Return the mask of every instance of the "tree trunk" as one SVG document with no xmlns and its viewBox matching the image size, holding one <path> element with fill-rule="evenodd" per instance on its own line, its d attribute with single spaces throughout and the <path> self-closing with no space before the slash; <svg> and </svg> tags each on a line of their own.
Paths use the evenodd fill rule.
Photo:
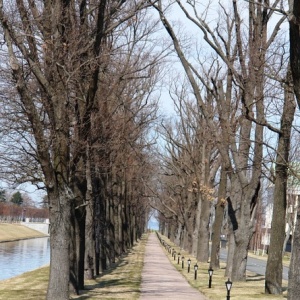
<svg viewBox="0 0 300 300">
<path fill-rule="evenodd" d="M 290 263 L 289 269 L 288 286 L 288 300 L 297 300 L 299 299 L 300 291 L 300 283 L 299 285 L 300 279 L 300 270 L 299 266 L 300 248 L 300 206 L 298 206 L 297 213 L 297 219 L 295 227 L 295 229 L 293 237 L 293 244 Z"/>
<path fill-rule="evenodd" d="M 186 225 L 183 226 L 182 234 L 183 238 L 182 239 L 182 243 L 181 247 L 185 250 L 187 250 L 188 246 L 188 230 Z"/>
<path fill-rule="evenodd" d="M 95 251 L 96 247 L 95 242 L 95 217 L 94 219 L 95 212 L 95 208 L 94 189 L 98 189 L 95 185 L 95 167 L 93 166 L 93 162 L 96 161 L 91 150 L 91 142 L 89 141 L 86 147 L 86 151 L 85 172 L 81 172 L 85 175 L 85 194 L 84 192 L 85 199 L 85 203 L 83 203 L 85 210 L 85 219 L 84 228 L 85 238 L 84 268 L 84 279 L 93 279 L 95 274 L 96 268 L 96 264 Z M 81 207 L 78 204 L 78 208 Z"/>
<path fill-rule="evenodd" d="M 230 278 L 232 277 L 232 271 L 234 260 L 235 244 L 234 235 L 232 229 L 232 228 L 230 230 L 230 231 L 227 236 L 227 260 L 226 264 L 225 277 Z M 230 225 L 229 226 L 231 227 Z"/>
<path fill-rule="evenodd" d="M 233 201 L 228 196 L 227 200 L 229 227 L 231 232 L 233 232 L 234 240 L 234 246 L 230 244 L 230 249 L 230 254 L 227 259 L 228 265 L 226 271 L 226 275 L 234 281 L 245 281 L 246 277 L 246 269 L 248 248 L 253 232 L 253 221 L 256 209 L 256 206 L 260 185 L 259 181 L 255 189 L 249 184 L 245 187 L 241 187 L 240 177 L 236 175 L 232 177 L 231 187 L 232 186 L 231 194 L 234 200 Z"/>
<path fill-rule="evenodd" d="M 195 216 L 197 212 L 196 198 L 198 193 L 194 193 L 194 192 L 189 190 L 185 199 L 186 203 L 184 207 L 184 232 L 183 249 L 184 249 L 190 253 L 193 253 L 193 248 L 196 243 L 197 237 L 194 233 L 197 227 L 197 224 L 195 227 Z M 174 226 L 173 227 L 173 222 L 169 220 L 168 224 L 169 226 L 169 235 L 171 238 L 171 232 Z M 199 225 L 200 222 L 196 223 Z M 196 252 L 195 250 L 195 254 L 196 256 Z"/>
<path fill-rule="evenodd" d="M 47 295 L 47 300 L 69 300 L 69 293 L 70 255 L 70 226 L 71 214 L 70 201 L 64 191 L 58 191 L 56 192 L 48 191 L 48 196 L 51 204 L 49 217 L 50 221 L 50 247 L 51 251 L 50 256 L 50 272 Z"/>
<path fill-rule="evenodd" d="M 219 269 L 220 267 L 219 255 L 220 247 L 220 238 L 223 221 L 224 213 L 224 207 L 226 202 L 225 197 L 226 199 L 226 189 L 227 175 L 226 171 L 222 165 L 221 172 L 220 181 L 218 193 L 218 200 L 215 211 L 215 220 L 213 226 L 212 240 L 211 255 L 210 267 L 215 270 Z"/>
<path fill-rule="evenodd" d="M 96 269 L 95 248 L 95 233 L 94 212 L 94 208 L 93 210 L 94 205 L 93 201 L 90 197 L 90 199 L 87 199 L 86 214 L 85 236 L 85 242 L 84 271 L 84 275 L 85 279 L 93 279 L 95 274 Z"/>
<path fill-rule="evenodd" d="M 125 253 L 126 251 L 125 241 L 124 232 L 123 227 L 124 229 L 125 223 L 125 216 L 126 196 L 126 181 L 127 180 L 123 179 L 121 184 L 120 195 L 120 203 L 118 207 L 119 223 L 119 238 L 120 250 L 120 254 Z"/>
<path fill-rule="evenodd" d="M 96 178 L 95 179 L 94 189 L 95 191 L 95 230 L 96 234 L 95 238 L 96 248 L 96 275 L 102 274 L 104 270 L 107 269 L 106 260 L 106 256 L 105 249 L 106 245 L 105 236 L 106 224 L 105 201 L 105 181 L 104 176 Z"/>
<path fill-rule="evenodd" d="M 111 214 L 112 212 L 111 220 L 113 224 L 113 237 L 114 243 L 113 241 L 114 262 L 117 260 L 120 254 L 120 245 L 119 241 L 120 231 L 119 233 L 120 225 L 119 211 L 120 199 L 120 186 L 121 182 L 120 177 L 116 174 L 117 172 L 114 168 L 112 171 L 112 209 Z"/>
<path fill-rule="evenodd" d="M 299 24 L 300 16 L 300 5 L 299 1 L 295 0 L 293 1 L 288 1 L 293 5 L 290 5 L 290 10 L 292 18 L 289 19 L 290 31 L 290 60 L 293 79 L 295 95 L 298 103 L 298 107 L 300 107 L 300 63 L 299 59 L 300 55 L 300 22 Z"/>
<path fill-rule="evenodd" d="M 295 108 L 294 96 L 291 84 L 291 73 L 288 71 L 285 89 L 284 106 L 281 121 L 281 132 L 279 135 L 276 160 L 276 168 L 275 172 L 276 176 L 274 190 L 274 197 L 273 214 L 271 226 L 271 234 L 266 271 L 265 288 L 265 292 L 268 294 L 282 294 L 282 271 L 283 267 L 282 263 L 283 247 L 285 237 L 286 215 L 286 197 L 288 174 L 288 164 L 290 145 L 291 131 Z"/>
<path fill-rule="evenodd" d="M 119 202 L 118 204 L 117 194 L 114 198 L 113 214 L 114 232 L 114 253 L 117 260 L 120 254 L 120 239 L 119 241 L 120 233 L 119 231 L 120 227 L 119 208 Z"/>
<path fill-rule="evenodd" d="M 85 208 L 83 207 L 75 209 L 75 200 L 72 204 L 71 216 L 70 243 L 70 283 L 73 289 L 74 293 L 78 294 L 80 290 L 84 290 L 84 264 L 85 242 Z"/>
<path fill-rule="evenodd" d="M 276 178 L 274 192 L 274 199 L 273 214 L 271 226 L 271 230 L 270 243 L 268 251 L 268 257 L 266 270 L 265 289 L 266 294 L 282 294 L 282 272 L 283 268 L 282 261 L 283 245 L 285 234 L 285 223 L 286 201 L 286 176 L 279 171 L 281 167 L 278 165 L 276 173 Z"/>
<path fill-rule="evenodd" d="M 177 228 L 175 242 L 176 245 L 180 246 L 181 237 L 182 231 L 182 224 L 180 223 L 177 224 Z"/>
<path fill-rule="evenodd" d="M 240 207 L 240 213 L 236 214 L 238 223 L 233 228 L 235 243 L 234 255 L 233 259 L 234 259 L 232 266 L 232 275 L 231 277 L 233 281 L 246 281 L 246 271 L 248 252 L 250 242 L 253 235 L 254 229 L 254 217 L 256 214 L 256 210 L 258 199 L 260 187 L 260 183 L 258 180 L 256 188 L 250 185 L 246 187 L 242 188 L 238 194 L 236 194 L 238 204 L 236 210 Z"/>
<path fill-rule="evenodd" d="M 131 244 L 134 245 L 136 243 L 137 239 L 137 230 L 136 215 L 134 211 L 133 211 L 131 216 L 132 228 L 133 233 L 132 234 L 132 239 Z"/>
<path fill-rule="evenodd" d="M 113 207 L 112 200 L 107 197 L 106 202 L 106 233 L 105 238 L 106 236 L 106 249 L 107 265 L 108 269 L 111 265 L 111 264 L 115 262 L 114 243 L 114 233 L 113 214 Z"/>
<path fill-rule="evenodd" d="M 97 277 L 100 273 L 100 268 L 101 266 L 101 271 L 102 273 L 102 268 L 100 263 L 100 259 L 101 255 L 100 256 L 101 241 L 100 243 L 101 237 L 101 219 L 100 214 L 101 216 L 100 203 L 100 195 L 99 195 L 97 190 L 95 190 L 97 196 L 95 196 L 95 214 L 94 218 L 95 218 L 94 222 L 95 230 L 95 274 Z"/>
<path fill-rule="evenodd" d="M 243 231 L 240 227 L 239 232 L 237 236 L 237 232 L 234 233 L 235 241 L 235 248 L 233 260 L 234 260 L 232 267 L 232 275 L 231 277 L 233 281 L 246 281 L 246 268 L 247 264 L 248 250 L 249 244 L 251 237 L 249 237 L 249 228 L 245 227 L 244 227 Z"/>
<path fill-rule="evenodd" d="M 289 20 L 290 28 L 290 55 L 291 65 L 294 87 L 295 92 L 298 104 L 298 107 L 300 107 L 300 63 L 299 59 L 300 55 L 300 27 L 299 23 L 300 15 L 300 2 L 295 0 L 289 2 L 294 6 L 290 7 L 290 11 L 295 18 Z M 297 218 L 294 231 L 293 238 L 292 254 L 290 264 L 289 274 L 288 293 L 288 300 L 298 300 L 300 293 L 300 270 L 299 266 L 300 262 L 300 216 L 299 205 L 298 207 L 297 214 Z"/>
<path fill-rule="evenodd" d="M 202 202 L 201 206 L 200 221 L 198 232 L 198 237 L 197 256 L 196 255 L 198 262 L 207 262 L 209 257 L 209 227 L 210 207 L 210 203 L 207 199 L 203 199 Z"/>
<path fill-rule="evenodd" d="M 192 255 L 196 257 L 197 257 L 198 245 L 199 233 L 200 223 L 201 207 L 202 201 L 201 203 L 201 199 L 198 194 L 197 196 L 198 196 L 197 206 L 195 212 L 195 223 L 193 235 L 193 236 Z"/>
</svg>

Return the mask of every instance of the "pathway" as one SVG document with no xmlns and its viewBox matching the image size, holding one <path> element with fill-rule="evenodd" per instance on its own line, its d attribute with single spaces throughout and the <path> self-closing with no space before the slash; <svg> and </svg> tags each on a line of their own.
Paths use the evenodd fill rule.
<svg viewBox="0 0 300 300">
<path fill-rule="evenodd" d="M 207 298 L 198 291 L 190 286 L 185 279 L 175 268 L 170 262 L 159 243 L 159 241 L 155 233 L 151 233 L 147 241 L 142 274 L 141 295 L 139 300 L 163 299 L 164 300 L 170 299 L 175 300 L 207 300 Z"/>
</svg>

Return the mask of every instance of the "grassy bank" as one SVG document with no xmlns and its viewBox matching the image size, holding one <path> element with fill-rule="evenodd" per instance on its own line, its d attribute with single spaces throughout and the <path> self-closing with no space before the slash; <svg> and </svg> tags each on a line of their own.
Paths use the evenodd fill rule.
<svg viewBox="0 0 300 300">
<path fill-rule="evenodd" d="M 70 299 L 127 299 L 134 300 L 139 298 L 139 291 L 141 280 L 141 275 L 143 264 L 143 257 L 145 250 L 146 241 L 148 236 L 144 235 L 140 241 L 133 248 L 130 252 L 120 259 L 118 263 L 114 264 L 111 269 L 106 271 L 100 276 L 94 280 L 86 281 L 86 289 L 80 292 L 80 296 L 72 295 Z M 0 300 L 40 300 L 45 299 L 46 295 L 49 272 L 49 268 L 45 267 L 34 271 L 28 272 L 8 280 L 4 280 L 0 282 Z"/>
<path fill-rule="evenodd" d="M 226 299 L 227 291 L 226 293 L 225 282 L 228 279 L 224 277 L 225 271 L 225 264 L 222 262 L 220 270 L 215 270 L 212 277 L 212 287 L 208 288 L 209 278 L 208 273 L 209 263 L 198 263 L 195 258 L 190 255 L 186 252 L 181 250 L 165 237 L 162 237 L 165 241 L 175 249 L 177 253 L 181 253 L 185 258 L 183 270 L 181 262 L 178 265 L 177 255 L 175 262 L 170 253 L 165 250 L 166 253 L 170 261 L 179 272 L 185 277 L 189 284 L 199 290 L 211 300 L 221 300 Z M 258 299 L 262 300 L 281 299 L 287 299 L 287 280 L 283 284 L 285 292 L 279 296 L 264 294 L 264 276 L 258 275 L 247 271 L 247 282 L 234 282 L 231 290 L 230 299 L 234 300 L 251 300 Z M 197 280 L 194 279 L 194 265 L 197 263 L 198 265 Z M 191 266 L 190 273 L 187 272 L 187 261 L 190 257 L 191 261 Z"/>
<path fill-rule="evenodd" d="M 131 251 L 122 258 L 108 270 L 100 276 L 93 280 L 86 281 L 86 289 L 80 292 L 80 295 L 73 295 L 69 298 L 82 300 L 87 299 L 127 299 L 134 300 L 139 298 L 140 293 L 141 275 L 143 264 L 143 259 L 147 237 L 145 234 Z M 184 269 L 182 269 L 182 265 L 177 263 L 165 249 L 165 251 L 170 261 L 179 272 L 186 278 L 190 285 L 199 290 L 211 300 L 221 300 L 226 299 L 226 295 L 225 282 L 227 278 L 224 278 L 225 265 L 223 264 L 221 270 L 215 270 L 212 279 L 212 288 L 208 288 L 208 263 L 198 263 L 197 281 L 194 278 L 194 271 L 193 267 L 196 262 L 196 260 L 186 252 L 182 251 L 168 240 L 164 238 L 166 242 L 174 247 L 176 251 L 181 253 L 185 258 Z M 45 299 L 47 288 L 49 272 L 49 268 L 45 267 L 37 270 L 25 273 L 11 279 L 1 281 L 0 286 L 0 300 L 40 300 Z M 231 300 L 251 300 L 258 299 L 262 300 L 281 299 L 286 299 L 286 290 L 282 296 L 264 295 L 264 276 L 247 272 L 247 282 L 233 283 L 231 294 Z M 187 272 L 187 261 L 188 257 L 192 260 L 190 273 Z M 285 280 L 284 284 L 285 290 L 288 284 Z"/>
<path fill-rule="evenodd" d="M 21 299 L 24 300 L 40 300 L 45 299 L 46 295 L 49 273 L 49 267 L 45 267 L 33 271 L 27 272 L 23 274 L 13 278 L 1 281 L 0 282 L 0 300 L 17 300 Z"/>
<path fill-rule="evenodd" d="M 20 224 L 14 223 L 15 224 L 5 223 L 0 223 L 0 242 L 13 241 L 17 240 L 33 238 L 46 236 L 44 234 L 35 230 L 29 228 Z"/>
</svg>

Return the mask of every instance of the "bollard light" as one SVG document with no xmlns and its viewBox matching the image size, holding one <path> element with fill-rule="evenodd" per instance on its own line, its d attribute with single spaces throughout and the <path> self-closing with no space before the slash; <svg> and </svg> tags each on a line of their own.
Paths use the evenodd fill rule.
<svg viewBox="0 0 300 300">
<path fill-rule="evenodd" d="M 184 256 L 181 257 L 182 265 L 182 269 L 184 269 Z"/>
<path fill-rule="evenodd" d="M 211 267 L 208 269 L 209 279 L 209 288 L 211 288 L 212 280 L 213 270 Z"/>
<path fill-rule="evenodd" d="M 232 285 L 232 283 L 228 277 L 228 281 L 225 282 L 225 284 L 227 291 L 227 300 L 230 300 L 230 292 Z"/>
<path fill-rule="evenodd" d="M 188 264 L 188 274 L 190 271 L 191 259 L 190 258 L 187 260 Z"/>
<path fill-rule="evenodd" d="M 177 264 L 179 264 L 180 260 L 180 255 L 182 254 L 178 253 L 178 260 Z"/>
<path fill-rule="evenodd" d="M 174 251 L 174 260 L 176 260 L 176 251 Z"/>
<path fill-rule="evenodd" d="M 197 277 L 197 273 L 198 267 L 197 262 L 194 266 L 194 272 L 195 270 L 194 278 L 196 281 Z"/>
</svg>

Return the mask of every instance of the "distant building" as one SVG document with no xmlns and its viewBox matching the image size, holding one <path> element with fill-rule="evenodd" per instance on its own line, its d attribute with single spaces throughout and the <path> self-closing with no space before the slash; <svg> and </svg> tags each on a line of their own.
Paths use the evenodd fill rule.
<svg viewBox="0 0 300 300">
<path fill-rule="evenodd" d="M 290 245 L 294 230 L 297 216 L 297 210 L 299 202 L 300 196 L 300 180 L 294 176 L 290 176 L 289 181 L 288 179 L 287 196 L 286 223 L 286 250 L 290 252 Z M 270 184 L 266 189 L 265 197 L 263 197 L 262 202 L 262 220 L 260 230 L 261 241 L 259 246 L 258 244 L 255 250 L 260 249 L 264 255 L 270 243 L 270 233 L 273 211 L 274 185 Z"/>
</svg>

